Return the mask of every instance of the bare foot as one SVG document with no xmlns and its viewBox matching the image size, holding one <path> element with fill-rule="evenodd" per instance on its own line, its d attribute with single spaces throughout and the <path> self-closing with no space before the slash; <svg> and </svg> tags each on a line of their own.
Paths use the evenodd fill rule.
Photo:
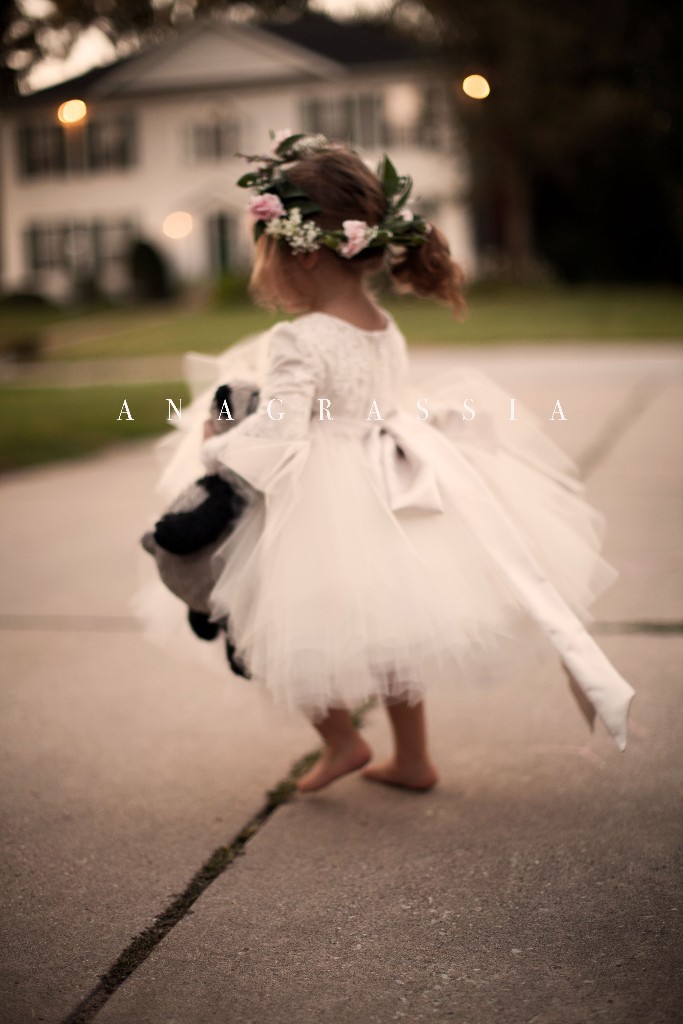
<svg viewBox="0 0 683 1024">
<path fill-rule="evenodd" d="M 366 767 L 361 774 L 369 780 L 419 791 L 425 791 L 430 789 L 438 782 L 438 774 L 429 761 L 399 764 L 394 757 L 384 762 Z"/>
<path fill-rule="evenodd" d="M 372 755 L 371 749 L 361 737 L 357 735 L 349 744 L 339 748 L 326 747 L 321 756 L 310 771 L 300 778 L 297 784 L 297 790 L 304 793 L 311 792 L 322 788 L 338 778 L 365 765 L 370 759 Z"/>
</svg>

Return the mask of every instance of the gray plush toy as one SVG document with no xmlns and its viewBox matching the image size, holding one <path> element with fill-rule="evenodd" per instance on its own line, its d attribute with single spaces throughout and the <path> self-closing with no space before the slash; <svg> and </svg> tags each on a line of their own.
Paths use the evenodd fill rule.
<svg viewBox="0 0 683 1024">
<path fill-rule="evenodd" d="M 236 655 L 230 636 L 227 618 L 215 623 L 209 619 L 209 596 L 215 582 L 211 565 L 212 555 L 233 530 L 239 518 L 256 493 L 246 481 L 225 466 L 219 472 L 202 477 L 184 490 L 155 525 L 155 529 L 144 534 L 141 544 L 155 559 L 161 579 L 170 590 L 188 605 L 190 626 L 200 638 L 212 641 L 221 631 L 225 634 L 227 658 L 235 674 L 249 678 L 248 668 Z M 210 409 L 217 433 L 225 433 L 258 408 L 259 391 L 253 384 L 241 381 L 218 387 Z M 225 403 L 232 418 L 227 416 Z"/>
</svg>

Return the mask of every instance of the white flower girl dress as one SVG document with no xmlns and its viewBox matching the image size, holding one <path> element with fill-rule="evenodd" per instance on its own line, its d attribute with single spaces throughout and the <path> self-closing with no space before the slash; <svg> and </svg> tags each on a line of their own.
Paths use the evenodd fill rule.
<svg viewBox="0 0 683 1024">
<path fill-rule="evenodd" d="M 519 408 L 515 424 L 507 422 L 508 397 L 482 373 L 459 368 L 410 392 L 405 339 L 389 315 L 385 329 L 367 332 L 329 314 L 311 313 L 235 345 L 220 357 L 186 356 L 188 376 L 196 397 L 175 434 L 161 442 L 172 449 L 159 485 L 171 497 L 192 480 L 224 463 L 251 483 L 258 495 L 214 557 L 215 585 L 210 599 L 214 619 L 228 615 L 232 640 L 252 675 L 278 702 L 314 715 L 339 704 L 352 707 L 372 693 L 417 700 L 436 682 L 457 685 L 460 677 L 529 627 L 552 644 L 569 674 L 572 689 L 589 721 L 597 712 L 621 750 L 626 744 L 628 710 L 634 691 L 607 659 L 585 628 L 589 605 L 617 574 L 599 555 L 603 518 L 585 501 L 574 463 L 545 435 L 529 411 Z M 262 394 L 258 411 L 224 434 L 202 443 L 202 429 L 216 385 L 238 379 L 256 382 Z M 477 415 L 463 418 L 463 402 L 472 399 Z"/>
</svg>

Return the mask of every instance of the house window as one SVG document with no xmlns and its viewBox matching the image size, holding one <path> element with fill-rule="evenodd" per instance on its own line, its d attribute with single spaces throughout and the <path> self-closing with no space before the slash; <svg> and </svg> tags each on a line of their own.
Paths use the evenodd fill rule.
<svg viewBox="0 0 683 1024">
<path fill-rule="evenodd" d="M 302 119 L 304 131 L 312 133 L 321 133 L 333 139 L 370 148 L 387 145 L 387 128 L 382 94 L 376 93 L 361 93 L 347 96 L 305 100 L 302 106 Z"/>
<path fill-rule="evenodd" d="M 27 253 L 27 264 L 32 271 L 53 270 L 68 267 L 69 263 L 67 256 L 67 237 L 70 229 L 64 225 L 52 225 L 48 226 L 33 226 L 26 231 Z"/>
<path fill-rule="evenodd" d="M 416 141 L 426 148 L 449 151 L 452 149 L 454 141 L 453 134 L 453 119 L 446 90 L 442 86 L 432 85 L 426 88 L 423 95 L 423 101 L 421 115 L 416 126 Z"/>
<path fill-rule="evenodd" d="M 134 122 L 128 115 L 113 118 L 88 120 L 85 124 L 65 127 L 54 124 L 29 123 L 19 126 L 18 135 L 19 170 L 22 177 L 30 178 L 123 169 L 135 163 L 134 140 Z"/>
<path fill-rule="evenodd" d="M 104 221 L 96 220 L 90 225 L 92 262 L 96 272 L 114 265 L 125 263 L 128 258 L 134 236 L 133 224 L 128 220 Z"/>
<path fill-rule="evenodd" d="M 67 168 L 66 142 L 64 129 L 60 125 L 46 124 L 22 124 L 18 130 L 18 149 L 21 175 L 25 177 L 64 174 Z"/>
<path fill-rule="evenodd" d="M 217 212 L 207 219 L 207 224 L 210 272 L 214 275 L 219 275 L 235 267 L 236 255 L 237 223 L 235 217 L 223 212 Z"/>
<path fill-rule="evenodd" d="M 234 120 L 228 119 L 215 118 L 201 123 L 194 124 L 191 129 L 192 153 L 195 159 L 199 161 L 215 161 L 234 156 L 239 147 L 239 126 Z"/>
<path fill-rule="evenodd" d="M 129 167 L 134 163 L 134 131 L 132 121 L 128 116 L 104 121 L 95 120 L 86 124 L 86 158 L 88 170 L 112 170 Z"/>
<path fill-rule="evenodd" d="M 333 139 L 371 148 L 390 146 L 418 145 L 430 149 L 448 149 L 450 145 L 450 115 L 444 89 L 436 84 L 423 88 L 406 82 L 388 86 L 383 92 L 354 94 L 327 98 L 305 100 L 302 105 L 302 120 L 304 132 L 321 133 Z"/>
<path fill-rule="evenodd" d="M 89 222 L 81 221 L 64 221 L 31 225 L 25 232 L 26 260 L 29 270 L 36 272 L 51 270 L 64 270 L 86 273 L 95 275 L 113 265 L 125 263 L 134 234 L 133 223 L 127 220 L 94 220 Z"/>
</svg>

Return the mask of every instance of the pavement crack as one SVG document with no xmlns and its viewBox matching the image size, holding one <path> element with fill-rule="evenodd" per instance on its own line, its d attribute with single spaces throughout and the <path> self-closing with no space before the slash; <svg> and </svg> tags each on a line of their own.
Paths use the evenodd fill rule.
<svg viewBox="0 0 683 1024">
<path fill-rule="evenodd" d="M 683 635 L 683 621 L 667 620 L 651 621 L 627 621 L 605 622 L 595 622 L 590 625 L 590 632 L 605 635 L 625 635 L 629 634 L 652 635 Z"/>
<path fill-rule="evenodd" d="M 217 878 L 242 854 L 249 841 L 254 837 L 280 804 L 287 801 L 295 790 L 297 778 L 313 764 L 319 755 L 319 751 L 313 751 L 295 763 L 288 776 L 268 792 L 266 802 L 260 810 L 250 818 L 230 843 L 216 848 L 193 876 L 185 888 L 156 918 L 153 923 L 138 934 L 122 952 L 92 991 L 63 1019 L 63 1024 L 88 1024 L 123 983 L 136 971 L 173 928 L 189 913 L 192 906 Z"/>
<path fill-rule="evenodd" d="M 89 1024 L 117 990 L 144 962 L 174 927 L 190 912 L 193 905 L 215 880 L 244 853 L 247 845 L 266 823 L 280 805 L 290 800 L 295 793 L 297 780 L 309 770 L 321 755 L 321 749 L 316 749 L 304 755 L 293 764 L 288 774 L 267 792 L 265 804 L 248 821 L 229 844 L 217 847 L 190 880 L 185 889 L 157 916 L 152 924 L 136 935 L 89 994 L 62 1020 L 61 1024 Z M 376 700 L 371 698 L 352 713 L 357 728 L 363 724 L 364 715 L 375 706 Z"/>
</svg>

